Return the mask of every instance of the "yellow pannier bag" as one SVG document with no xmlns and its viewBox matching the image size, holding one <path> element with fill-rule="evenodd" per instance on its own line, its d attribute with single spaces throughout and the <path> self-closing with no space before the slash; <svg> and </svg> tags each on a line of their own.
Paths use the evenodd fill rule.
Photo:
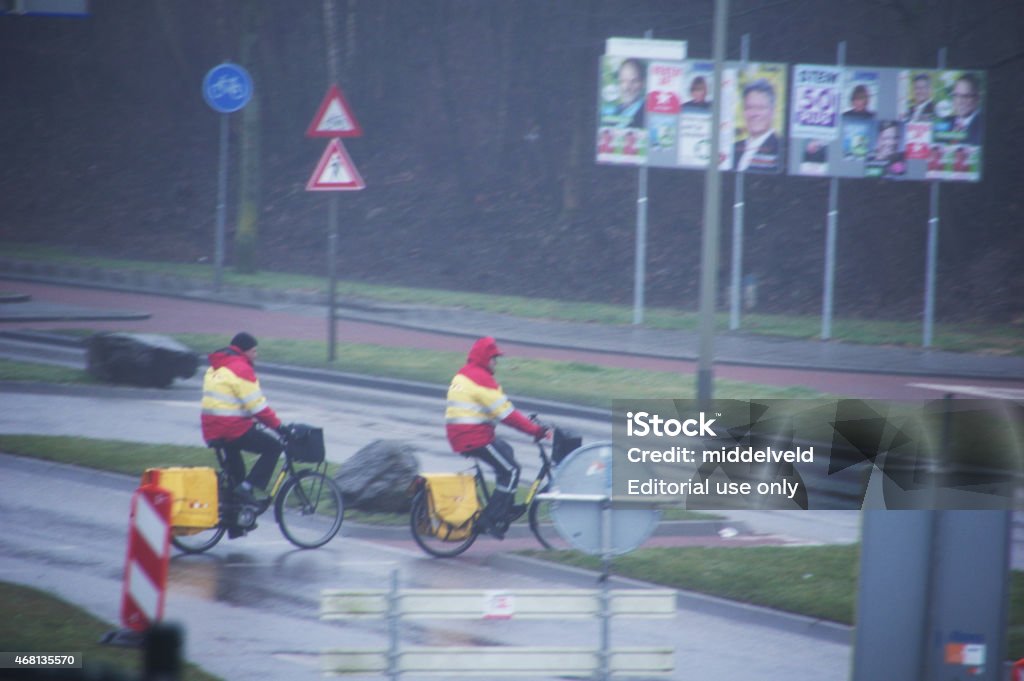
<svg viewBox="0 0 1024 681">
<path fill-rule="evenodd" d="M 218 490 L 216 470 L 210 467 L 172 467 L 159 469 L 147 469 L 142 476 L 142 484 L 154 484 L 166 490 L 172 497 L 171 524 L 174 529 L 204 529 L 214 527 L 218 522 Z"/>
<path fill-rule="evenodd" d="M 479 513 L 480 509 L 477 493 L 475 475 L 440 473 L 438 474 L 422 474 L 426 481 L 433 529 L 436 536 L 443 540 L 460 541 L 468 537 L 472 529 L 472 522 Z"/>
</svg>

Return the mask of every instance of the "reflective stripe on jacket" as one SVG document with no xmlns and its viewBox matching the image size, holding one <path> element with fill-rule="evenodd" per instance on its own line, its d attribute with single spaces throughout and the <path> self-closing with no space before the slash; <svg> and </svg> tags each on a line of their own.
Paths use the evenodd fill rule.
<svg viewBox="0 0 1024 681">
<path fill-rule="evenodd" d="M 257 420 L 272 428 L 277 428 L 282 424 L 262 392 L 251 362 L 239 349 L 232 346 L 209 355 L 210 367 L 204 376 L 201 419 L 204 441 L 237 439 L 251 428 Z"/>
</svg>

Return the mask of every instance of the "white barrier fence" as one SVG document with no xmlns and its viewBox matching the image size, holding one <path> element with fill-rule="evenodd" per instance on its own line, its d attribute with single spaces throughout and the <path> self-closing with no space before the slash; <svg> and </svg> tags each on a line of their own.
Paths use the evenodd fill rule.
<svg viewBox="0 0 1024 681">
<path fill-rule="evenodd" d="M 460 676 L 512 675 L 593 677 L 666 675 L 674 671 L 674 649 L 653 647 L 611 648 L 604 639 L 599 647 L 510 646 L 490 647 L 406 647 L 399 644 L 398 628 L 401 620 L 430 619 L 609 619 L 613 617 L 670 618 L 675 616 L 676 595 L 672 590 L 528 589 L 497 591 L 462 589 L 397 589 L 397 576 L 393 574 L 391 590 L 323 590 L 321 600 L 321 618 L 326 620 L 387 619 L 389 623 L 389 645 L 385 648 L 354 648 L 325 650 L 321 655 L 324 672 L 330 674 L 385 673 L 394 680 L 402 674 Z"/>
</svg>

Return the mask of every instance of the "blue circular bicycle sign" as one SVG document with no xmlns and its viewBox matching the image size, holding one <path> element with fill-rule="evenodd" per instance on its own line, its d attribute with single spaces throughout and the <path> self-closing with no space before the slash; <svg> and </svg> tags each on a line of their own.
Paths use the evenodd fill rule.
<svg viewBox="0 0 1024 681">
<path fill-rule="evenodd" d="M 247 70 L 236 64 L 225 62 L 214 67 L 205 76 L 202 89 L 204 98 L 208 105 L 216 111 L 222 113 L 232 113 L 241 109 L 250 101 L 252 94 L 252 80 Z"/>
</svg>

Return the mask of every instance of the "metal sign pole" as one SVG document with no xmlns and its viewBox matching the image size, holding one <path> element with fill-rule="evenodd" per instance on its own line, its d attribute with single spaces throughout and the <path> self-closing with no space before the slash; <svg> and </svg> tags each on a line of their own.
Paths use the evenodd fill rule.
<svg viewBox="0 0 1024 681">
<path fill-rule="evenodd" d="M 821 341 L 830 340 L 832 333 L 832 326 L 836 249 L 838 222 L 838 204 L 839 182 L 837 177 L 833 176 L 829 182 L 829 194 L 826 233 L 826 248 L 824 273 L 823 305 L 821 333 Z M 837 66 L 845 66 L 846 42 L 842 40 L 837 47 Z"/>
<path fill-rule="evenodd" d="M 229 124 L 228 115 L 245 107 L 253 95 L 253 83 L 250 75 L 242 66 L 228 62 L 223 62 L 208 71 L 203 80 L 201 89 L 203 97 L 207 104 L 220 115 L 217 204 L 215 233 L 214 276 L 214 289 L 219 292 L 222 285 L 225 254 L 225 236 L 229 134 Z"/>
<path fill-rule="evenodd" d="M 327 307 L 327 362 L 333 362 L 336 358 L 336 317 L 337 251 L 338 229 L 337 221 L 338 201 L 337 196 L 332 194 L 329 200 L 328 217 L 328 235 L 327 262 L 328 276 Z M 323 6 L 327 55 L 327 65 L 328 77 L 331 84 L 337 83 L 338 67 L 334 0 L 325 0 Z"/>
<path fill-rule="evenodd" d="M 732 252 L 730 295 L 730 330 L 737 330 L 740 326 L 740 317 L 744 215 L 744 184 L 745 172 L 737 170 L 734 177 L 735 184 L 733 214 Z M 749 34 L 744 34 L 741 39 L 741 69 L 749 59 L 749 46 L 750 38 Z M 721 92 L 716 95 L 721 97 Z"/>
<path fill-rule="evenodd" d="M 602 568 L 601 580 L 602 584 L 601 599 L 601 644 L 599 681 L 607 681 L 610 677 L 611 636 L 610 627 L 611 620 L 610 585 L 610 579 L 612 552 L 612 534 L 611 529 L 612 519 L 611 496 L 611 484 L 608 488 L 608 494 L 601 503 L 600 520 Z"/>
<path fill-rule="evenodd" d="M 647 192 L 648 168 L 644 166 L 638 170 L 637 227 L 635 265 L 634 300 L 633 325 L 642 325 L 644 317 L 646 244 L 647 232 Z"/>
<path fill-rule="evenodd" d="M 923 332 L 922 345 L 926 348 L 930 348 L 933 342 L 934 308 L 938 247 L 939 209 L 940 181 L 934 179 L 930 184 L 929 212 L 927 243 L 925 291 Z M 937 60 L 938 69 L 946 69 L 946 48 L 941 48 L 938 53 Z"/>
<path fill-rule="evenodd" d="M 229 134 L 229 114 L 223 112 L 220 116 L 220 128 L 217 205 L 215 241 L 215 262 L 214 291 L 220 292 L 222 285 L 225 254 L 226 206 Z"/>
<path fill-rule="evenodd" d="M 327 301 L 328 313 L 328 337 L 327 342 L 328 346 L 327 359 L 332 363 L 336 358 L 336 337 L 337 333 L 336 324 L 337 251 L 338 233 L 338 197 L 333 193 L 329 200 L 328 219 L 328 276 L 329 280 Z"/>
<path fill-rule="evenodd" d="M 388 638 L 387 675 L 392 681 L 396 681 L 400 677 L 399 662 L 399 621 L 401 616 L 400 609 L 399 580 L 399 573 L 398 568 L 392 568 L 390 575 L 387 615 Z"/>
<path fill-rule="evenodd" d="M 717 292 L 720 178 L 719 162 L 720 134 L 721 92 L 728 5 L 727 0 L 716 0 L 713 42 L 714 64 L 714 90 L 716 94 L 712 103 L 712 128 L 710 160 L 706 177 L 704 203 L 704 221 L 701 268 L 699 323 L 699 350 L 697 376 L 697 399 L 702 406 L 711 402 L 713 390 L 713 371 L 715 307 Z"/>
<path fill-rule="evenodd" d="M 638 170 L 638 189 L 636 227 L 636 241 L 633 325 L 642 325 L 644 316 L 646 244 L 647 234 L 647 204 L 648 200 L 647 191 L 648 169 L 645 163 Z M 652 39 L 653 31 L 649 28 L 645 33 L 645 39 Z"/>
</svg>

